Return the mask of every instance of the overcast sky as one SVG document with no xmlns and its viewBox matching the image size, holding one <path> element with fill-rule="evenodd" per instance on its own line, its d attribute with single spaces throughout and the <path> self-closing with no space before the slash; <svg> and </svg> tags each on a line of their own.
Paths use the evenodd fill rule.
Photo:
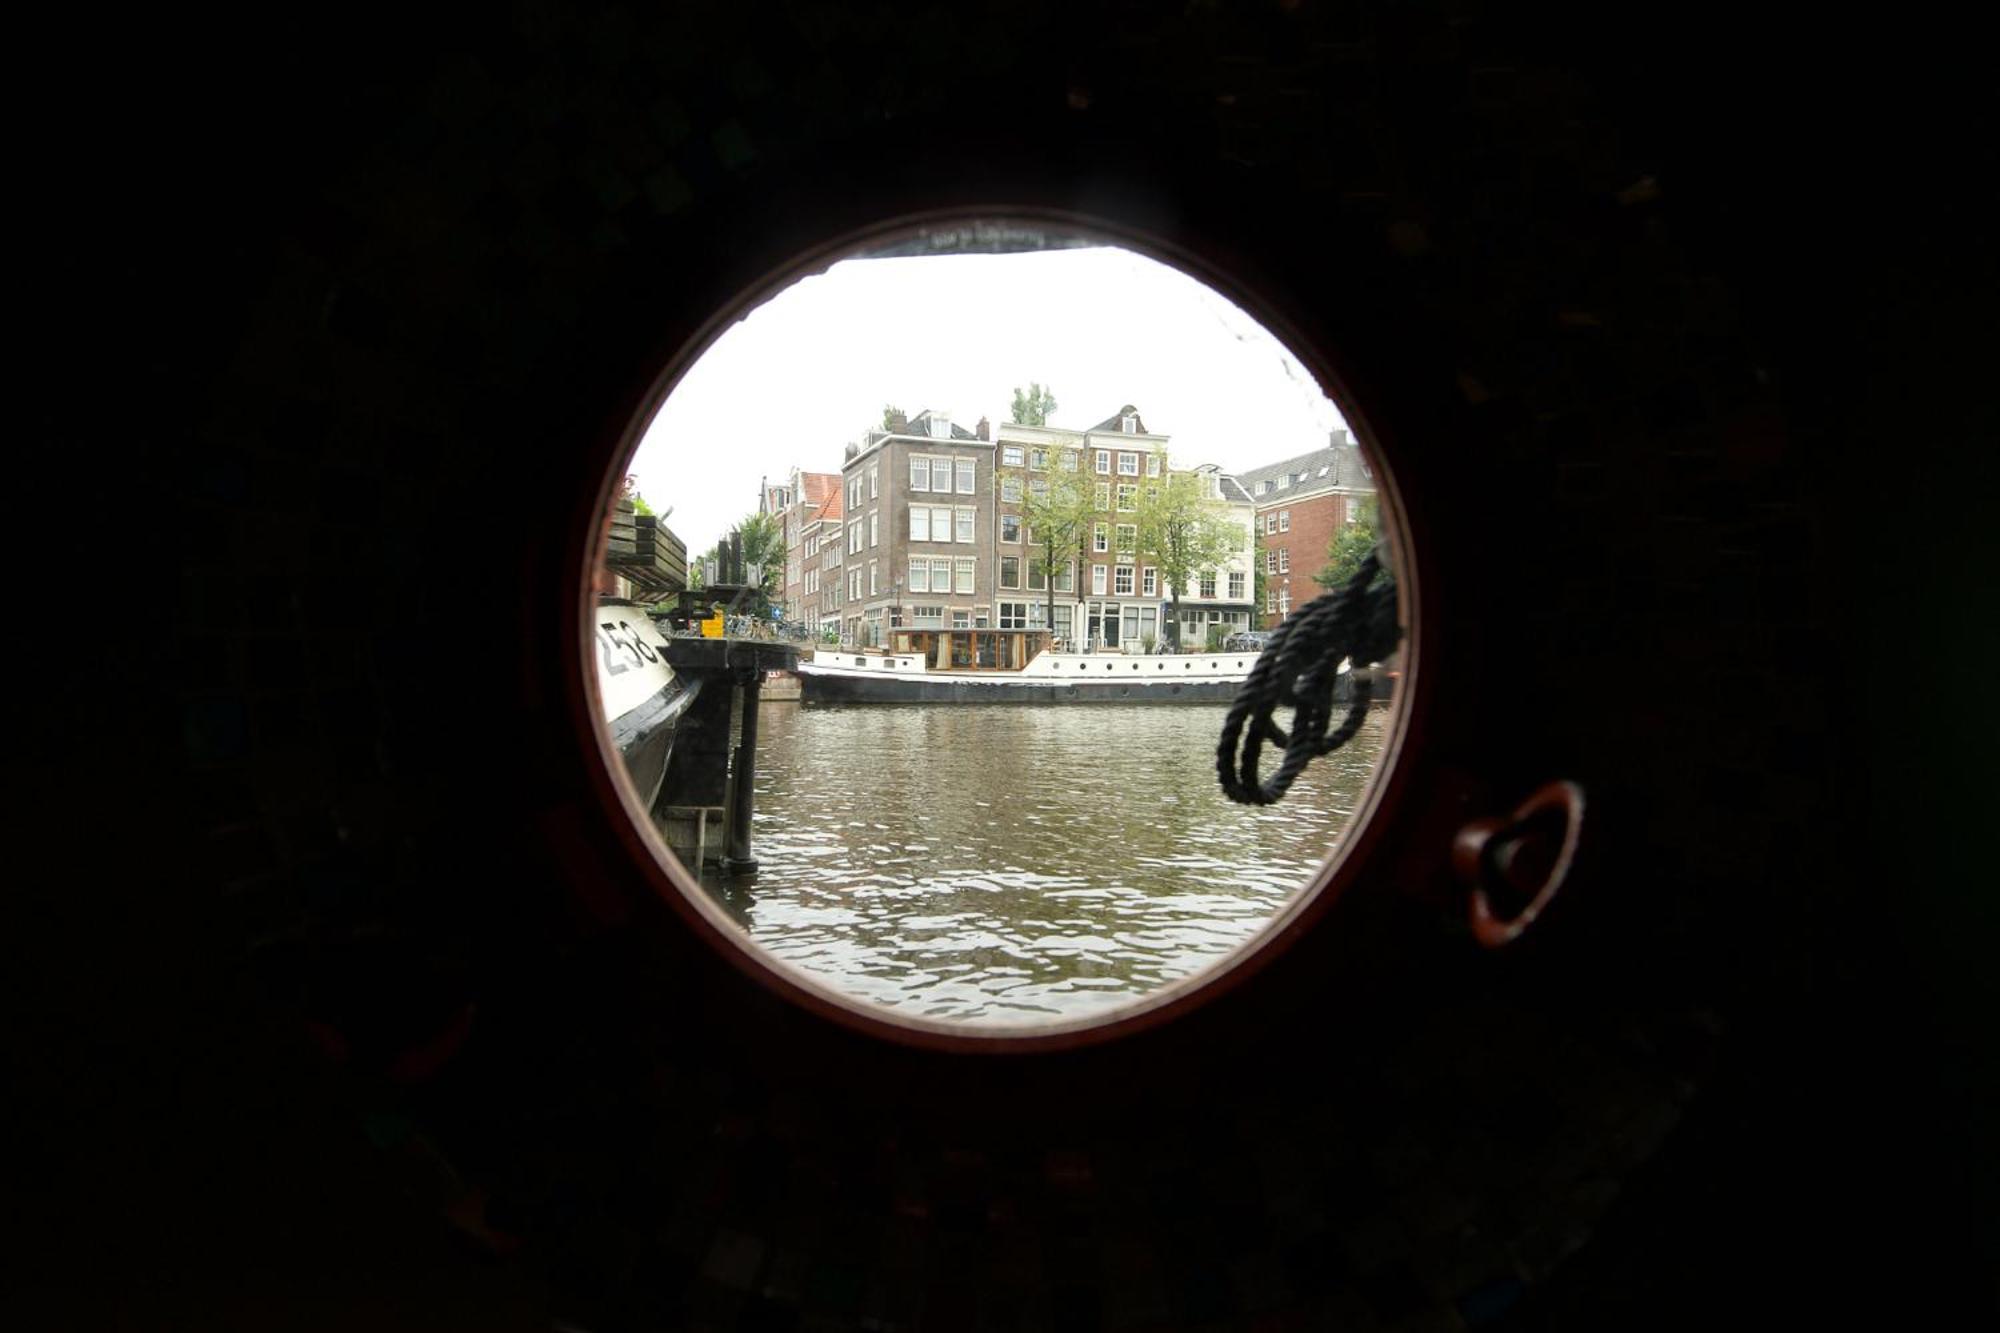
<svg viewBox="0 0 2000 1333">
<path fill-rule="evenodd" d="M 1134 403 L 1149 430 L 1171 436 L 1169 450 L 1178 465 L 1216 463 L 1233 473 L 1322 447 L 1343 418 L 1298 362 L 1250 316 L 1205 285 L 1149 258 L 1114 247 L 1002 255 L 953 255 L 843 261 L 790 287 L 725 331 L 676 386 L 645 433 L 631 467 L 639 490 L 693 551 L 705 550 L 756 504 L 761 476 L 778 483 L 794 468 L 838 473 L 845 445 L 880 423 L 883 405 L 944 411 L 970 430 L 983 414 L 996 424 L 1008 419 L 1013 388 L 1036 380 L 1052 389 L 1059 404 L 1050 424 L 1081 430 Z"/>
</svg>

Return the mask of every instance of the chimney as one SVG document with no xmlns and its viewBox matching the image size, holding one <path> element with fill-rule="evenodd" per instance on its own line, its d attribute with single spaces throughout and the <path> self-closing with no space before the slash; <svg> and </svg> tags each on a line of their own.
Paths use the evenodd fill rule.
<svg viewBox="0 0 2000 1333">
<path fill-rule="evenodd" d="M 983 441 L 990 441 L 990 422 L 983 414 L 977 423 L 976 432 L 977 438 Z"/>
<path fill-rule="evenodd" d="M 907 415 L 899 410 L 890 414 L 888 424 L 892 433 L 906 433 L 909 425 Z"/>
<path fill-rule="evenodd" d="M 1352 443 L 1349 433 L 1345 428 L 1335 428 L 1330 431 L 1330 446 L 1335 447 L 1345 447 Z"/>
</svg>

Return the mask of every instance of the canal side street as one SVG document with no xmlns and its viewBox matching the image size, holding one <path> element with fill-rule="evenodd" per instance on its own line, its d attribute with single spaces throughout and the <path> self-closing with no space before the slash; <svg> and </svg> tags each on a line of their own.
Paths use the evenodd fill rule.
<svg viewBox="0 0 2000 1333">
<path fill-rule="evenodd" d="M 1376 708 L 1353 745 L 1314 765 L 1283 805 L 1233 806 L 1217 788 L 1213 763 L 1223 706 L 1050 708 L 951 705 L 815 710 L 768 702 L 760 707 L 754 838 L 759 871 L 752 879 L 707 873 L 703 882 L 758 946 L 839 991 L 911 1016 L 978 1024 L 1012 1024 L 1091 1017 L 1210 967 L 1262 928 L 1310 879 L 1347 830 L 1379 753 L 1389 710 Z"/>
</svg>

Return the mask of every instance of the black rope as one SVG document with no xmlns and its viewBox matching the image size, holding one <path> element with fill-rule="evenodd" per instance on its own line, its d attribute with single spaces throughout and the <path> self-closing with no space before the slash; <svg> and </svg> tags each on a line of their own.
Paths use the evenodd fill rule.
<svg viewBox="0 0 2000 1333">
<path fill-rule="evenodd" d="M 1347 583 L 1312 600 L 1279 625 L 1239 691 L 1228 713 L 1217 752 L 1217 772 L 1224 791 L 1233 802 L 1262 805 L 1278 802 L 1311 760 L 1345 745 L 1362 726 L 1372 695 L 1372 680 L 1364 668 L 1391 655 L 1400 640 L 1394 579 L 1384 568 L 1379 547 L 1367 555 Z M 1344 660 L 1352 662 L 1353 690 L 1345 717 L 1330 731 L 1339 666 Z M 1267 741 L 1284 748 L 1283 758 L 1267 782 L 1258 776 L 1262 748 Z M 1272 720 L 1280 705 L 1294 708 L 1290 735 Z"/>
</svg>

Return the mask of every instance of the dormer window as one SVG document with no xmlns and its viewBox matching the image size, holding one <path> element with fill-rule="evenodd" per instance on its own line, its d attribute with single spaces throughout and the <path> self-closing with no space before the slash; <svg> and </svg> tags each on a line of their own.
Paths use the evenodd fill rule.
<svg viewBox="0 0 2000 1333">
<path fill-rule="evenodd" d="M 951 424 L 948 416 L 934 414 L 929 417 L 929 433 L 934 438 L 951 438 Z"/>
<path fill-rule="evenodd" d="M 1129 434 L 1137 434 L 1137 418 L 1135 413 L 1126 413 L 1121 416 L 1120 427 L 1122 433 Z"/>
</svg>

